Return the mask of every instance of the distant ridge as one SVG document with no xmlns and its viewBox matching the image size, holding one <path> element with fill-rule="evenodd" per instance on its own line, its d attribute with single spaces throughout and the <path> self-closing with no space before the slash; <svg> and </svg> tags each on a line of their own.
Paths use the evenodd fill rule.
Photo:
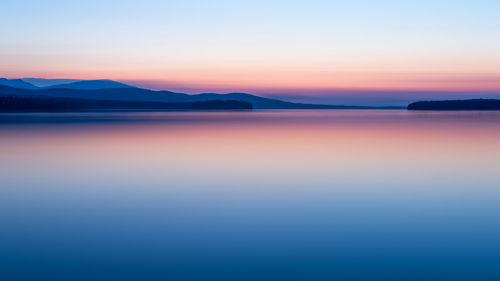
<svg viewBox="0 0 500 281">
<path fill-rule="evenodd" d="M 104 80 L 86 80 L 78 81 L 70 83 L 63 84 L 59 84 L 48 87 L 49 88 L 62 88 L 66 89 L 89 90 L 111 89 L 130 88 L 135 88 L 131 86 L 123 83 L 122 83 L 111 80 L 102 79 Z"/>
<path fill-rule="evenodd" d="M 37 87 L 48 87 L 61 84 L 66 84 L 75 82 L 79 81 L 83 81 L 80 79 L 56 79 L 36 78 L 28 77 L 26 78 L 21 78 L 21 80 L 22 80 L 36 86 Z"/>
<path fill-rule="evenodd" d="M 467 100 L 455 100 L 433 101 L 423 101 L 412 103 L 407 106 L 408 110 L 438 110 L 443 111 L 448 110 L 500 110 L 500 100 L 496 99 L 469 99 Z"/>
<path fill-rule="evenodd" d="M 21 79 L 12 79 L 0 78 L 0 85 L 23 89 L 38 89 L 38 87 Z"/>
</svg>

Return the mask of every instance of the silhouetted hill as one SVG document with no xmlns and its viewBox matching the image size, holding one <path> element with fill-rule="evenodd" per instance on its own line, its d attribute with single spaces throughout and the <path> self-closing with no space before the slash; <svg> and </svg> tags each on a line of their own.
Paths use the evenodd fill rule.
<svg viewBox="0 0 500 281">
<path fill-rule="evenodd" d="M 330 105 L 297 103 L 283 101 L 275 99 L 266 98 L 248 94 L 244 93 L 214 94 L 216 93 L 203 93 L 205 94 L 193 95 L 190 96 L 190 100 L 208 100 L 212 99 L 227 100 L 240 100 L 252 103 L 254 108 L 263 109 L 366 109 L 370 107 L 356 106 Z"/>
<path fill-rule="evenodd" d="M 464 110 L 500 110 L 500 100 L 492 99 L 470 99 L 468 100 L 455 100 L 433 101 L 422 101 L 413 103 L 408 106 L 408 110 Z"/>
<path fill-rule="evenodd" d="M 51 88 L 60 88 L 69 89 L 90 90 L 96 90 L 114 88 L 133 88 L 133 87 L 122 83 L 110 80 L 104 80 L 85 80 L 64 84 L 59 84 L 48 87 Z"/>
<path fill-rule="evenodd" d="M 174 103 L 139 101 L 94 100 L 70 98 L 49 97 L 41 96 L 4 96 L 0 95 L 0 112 L 64 112 L 87 111 L 146 111 L 185 110 L 247 110 L 252 109 L 252 104 L 239 101 L 213 101 Z"/>
<path fill-rule="evenodd" d="M 6 86 L 23 89 L 38 89 L 38 87 L 21 79 L 12 79 L 0 78 L 0 85 Z"/>
</svg>

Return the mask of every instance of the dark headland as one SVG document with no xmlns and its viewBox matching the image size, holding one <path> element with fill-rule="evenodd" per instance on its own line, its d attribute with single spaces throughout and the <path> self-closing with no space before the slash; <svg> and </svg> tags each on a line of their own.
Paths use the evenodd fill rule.
<svg viewBox="0 0 500 281">
<path fill-rule="evenodd" d="M 441 111 L 464 110 L 500 110 L 500 100 L 496 99 L 469 99 L 467 100 L 454 100 L 432 101 L 421 101 L 409 104 L 407 108 L 409 110 L 437 110 Z"/>
<path fill-rule="evenodd" d="M 217 100 L 194 102 L 169 102 L 129 101 L 107 100 L 97 100 L 73 98 L 65 98 L 38 96 L 0 96 L 0 112 L 78 112 L 101 111 L 166 111 L 189 110 L 252 110 L 252 104 L 247 102 L 230 100 Z"/>
</svg>

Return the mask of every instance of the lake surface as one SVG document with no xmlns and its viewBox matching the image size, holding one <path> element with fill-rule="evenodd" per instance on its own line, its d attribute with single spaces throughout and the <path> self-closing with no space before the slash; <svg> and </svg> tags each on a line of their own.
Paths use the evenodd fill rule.
<svg viewBox="0 0 500 281">
<path fill-rule="evenodd" d="M 500 280 L 500 112 L 352 111 L 285 111 L 51 114 L 0 114 L 0 280 L 476 280 Z"/>
</svg>

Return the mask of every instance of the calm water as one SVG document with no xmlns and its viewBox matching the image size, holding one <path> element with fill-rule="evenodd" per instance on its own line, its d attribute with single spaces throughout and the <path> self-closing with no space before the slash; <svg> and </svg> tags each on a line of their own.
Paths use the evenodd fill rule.
<svg viewBox="0 0 500 281">
<path fill-rule="evenodd" d="M 0 115 L 0 280 L 500 280 L 500 112 L 317 111 L 264 111 L 256 112 L 180 113 L 51 114 Z"/>
</svg>

